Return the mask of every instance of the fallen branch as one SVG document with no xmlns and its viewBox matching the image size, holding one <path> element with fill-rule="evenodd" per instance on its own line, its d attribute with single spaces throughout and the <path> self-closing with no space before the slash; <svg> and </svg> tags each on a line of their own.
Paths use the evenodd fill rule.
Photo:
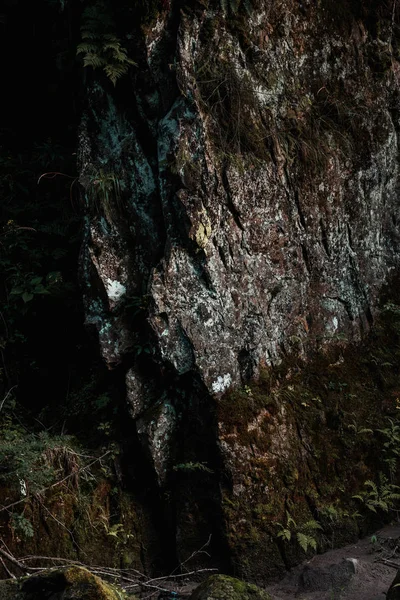
<svg viewBox="0 0 400 600">
<path fill-rule="evenodd" d="M 384 564 L 388 566 L 396 569 L 400 569 L 400 564 L 386 559 L 380 558 L 381 559 L 377 559 L 376 562 L 379 562 Z"/>
<path fill-rule="evenodd" d="M 13 556 L 7 552 L 0 548 L 0 555 L 3 557 L 12 564 L 18 568 L 24 573 L 31 570 L 31 568 L 27 567 L 26 567 L 22 564 Z"/>
<path fill-rule="evenodd" d="M 171 590 L 162 586 L 162 582 L 179 580 L 204 573 L 215 572 L 219 570 L 215 568 L 202 568 L 177 574 L 175 571 L 180 568 L 199 553 L 204 553 L 204 548 L 210 544 L 211 535 L 207 542 L 198 550 L 194 552 L 171 573 L 167 575 L 153 578 L 149 578 L 138 570 L 131 568 L 120 569 L 116 568 L 97 565 L 88 565 L 79 561 L 64 558 L 56 557 L 29 555 L 18 559 L 13 556 L 10 551 L 6 551 L 0 548 L 0 562 L 3 562 L 3 558 L 16 567 L 25 574 L 32 574 L 46 571 L 47 567 L 32 567 L 27 565 L 30 561 L 43 562 L 52 562 L 52 568 L 66 568 L 69 566 L 75 566 L 85 568 L 93 574 L 118 582 L 126 590 L 131 590 L 135 588 L 153 590 L 149 597 L 153 596 L 157 592 L 170 592 Z M 3 565 L 10 577 L 15 577 L 4 564 Z"/>
</svg>

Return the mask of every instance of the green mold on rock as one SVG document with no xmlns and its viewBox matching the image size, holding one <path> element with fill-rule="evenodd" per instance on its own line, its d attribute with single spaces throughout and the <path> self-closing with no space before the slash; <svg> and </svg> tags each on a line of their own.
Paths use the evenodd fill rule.
<svg viewBox="0 0 400 600">
<path fill-rule="evenodd" d="M 49 598 L 53 600 L 133 600 L 134 596 L 128 596 L 125 592 L 107 584 L 84 568 L 74 566 L 66 569 L 49 570 L 39 574 L 19 580 L 5 581 L 0 581 L 0 600 L 33 600 Z"/>
<path fill-rule="evenodd" d="M 270 595 L 267 592 L 255 585 L 246 583 L 238 579 L 223 575 L 213 575 L 200 585 L 193 593 L 189 600 L 272 600 Z"/>
</svg>

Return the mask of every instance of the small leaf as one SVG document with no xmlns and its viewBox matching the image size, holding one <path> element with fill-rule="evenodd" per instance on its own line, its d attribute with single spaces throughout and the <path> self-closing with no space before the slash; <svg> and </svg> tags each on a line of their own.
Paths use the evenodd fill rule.
<svg viewBox="0 0 400 600">
<path fill-rule="evenodd" d="M 22 295 L 22 300 L 23 298 L 24 303 L 26 303 L 32 300 L 34 296 L 32 293 L 28 292 L 24 292 Z"/>
<path fill-rule="evenodd" d="M 35 277 L 30 280 L 31 285 L 37 285 L 41 283 L 43 279 L 42 277 Z"/>
</svg>

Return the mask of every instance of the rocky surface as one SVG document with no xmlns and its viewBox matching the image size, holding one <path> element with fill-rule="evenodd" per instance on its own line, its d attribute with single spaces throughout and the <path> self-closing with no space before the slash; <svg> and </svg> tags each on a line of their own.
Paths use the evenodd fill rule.
<svg viewBox="0 0 400 600">
<path fill-rule="evenodd" d="M 190 597 L 191 600 L 271 600 L 270 594 L 254 585 L 248 584 L 238 579 L 222 575 L 214 575 L 210 577 L 197 588 Z"/>
<path fill-rule="evenodd" d="M 128 600 L 128 596 L 123 591 L 109 585 L 85 569 L 78 567 L 71 567 L 64 570 L 60 569 L 49 570 L 39 574 L 19 580 L 8 580 L 0 582 L 0 600 L 37 600 L 38 598 L 56 600 Z M 129 597 L 133 600 L 134 596 Z"/>
<path fill-rule="evenodd" d="M 97 330 L 101 353 L 110 369 L 118 367 L 132 419 L 132 430 L 143 450 L 140 459 L 163 496 L 173 543 L 178 553 L 199 548 L 211 532 L 219 554 L 227 556 L 227 532 L 240 528 L 243 506 L 263 507 L 263 519 L 274 523 L 285 515 L 285 494 L 281 498 L 278 517 L 271 513 L 271 483 L 244 474 L 266 472 L 291 486 L 286 479 L 314 481 L 322 475 L 309 464 L 308 440 L 286 403 L 256 402 L 249 392 L 240 400 L 224 395 L 292 354 L 303 357 L 338 342 L 359 340 L 375 321 L 381 287 L 398 265 L 398 178 L 399 72 L 396 12 L 381 3 L 282 0 L 272 4 L 266 0 L 239 3 L 202 0 L 184 3 L 173 0 L 154 3 L 154 15 L 139 27 L 133 10 L 120 1 L 120 25 L 132 41 L 130 49 L 138 64 L 131 81 L 120 81 L 114 94 L 101 79 L 88 86 L 88 104 L 80 135 L 80 181 L 84 189 L 88 214 L 82 258 L 87 324 Z M 252 534 L 252 517 L 246 516 L 245 540 L 274 574 L 298 559 L 285 556 L 272 538 Z M 245 415 L 247 432 L 255 431 L 264 440 L 256 448 L 250 438 L 239 439 L 234 423 L 229 423 L 229 401 L 236 402 L 231 413 Z M 316 482 L 307 497 L 302 491 L 302 519 L 307 521 L 315 508 L 314 492 L 324 497 L 323 484 Z M 240 572 L 252 577 L 259 568 L 246 553 L 236 558 Z M 299 466 L 277 476 L 275 456 L 296 458 Z M 315 418 L 326 428 L 326 419 L 315 402 Z M 267 501 L 252 503 L 263 494 Z"/>
</svg>

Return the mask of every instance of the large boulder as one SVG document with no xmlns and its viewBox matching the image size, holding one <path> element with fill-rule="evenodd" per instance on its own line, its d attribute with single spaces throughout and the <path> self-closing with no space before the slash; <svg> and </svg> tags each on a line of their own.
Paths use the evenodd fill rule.
<svg viewBox="0 0 400 600">
<path fill-rule="evenodd" d="M 191 596 L 189 600 L 272 600 L 270 595 L 265 591 L 255 585 L 249 584 L 235 578 L 224 575 L 212 575 L 196 589 Z"/>
<path fill-rule="evenodd" d="M 386 600 L 400 600 L 400 569 L 397 573 L 397 574 L 390 587 L 386 597 Z"/>
<path fill-rule="evenodd" d="M 0 600 L 120 600 L 128 598 L 124 592 L 107 584 L 98 577 L 92 574 L 88 570 L 78 567 L 70 567 L 66 569 L 57 569 L 51 570 L 19 580 L 0 581 Z"/>
</svg>

